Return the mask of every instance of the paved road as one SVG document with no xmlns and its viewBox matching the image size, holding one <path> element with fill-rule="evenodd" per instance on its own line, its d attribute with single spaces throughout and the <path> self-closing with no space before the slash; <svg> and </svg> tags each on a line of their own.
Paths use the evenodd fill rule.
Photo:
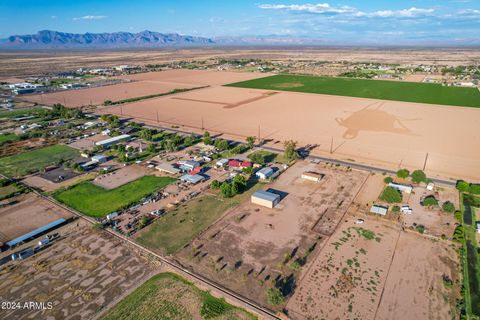
<svg viewBox="0 0 480 320">
<path fill-rule="evenodd" d="M 313 155 L 310 155 L 305 158 L 308 160 L 317 160 L 330 163 L 337 164 L 344 166 L 348 166 L 355 169 L 378 173 L 386 173 L 394 175 L 396 174 L 396 171 L 389 169 L 363 164 L 358 163 L 344 160 L 340 160 L 332 158 Z M 147 125 L 147 127 L 158 128 L 167 131 L 178 133 L 187 134 L 191 134 L 192 132 L 182 130 L 173 128 L 167 128 L 160 125 Z M 435 184 L 439 184 L 447 186 L 455 187 L 456 183 L 455 181 L 441 179 L 435 178 L 430 178 Z M 258 148 L 261 149 L 281 153 L 285 152 L 283 149 L 266 146 L 262 146 Z M 229 141 L 243 143 L 246 141 L 234 140 L 230 139 Z"/>
</svg>

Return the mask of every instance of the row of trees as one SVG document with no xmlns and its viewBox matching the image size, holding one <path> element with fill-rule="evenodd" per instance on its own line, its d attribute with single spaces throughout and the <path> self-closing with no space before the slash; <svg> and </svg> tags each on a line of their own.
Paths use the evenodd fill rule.
<svg viewBox="0 0 480 320">
<path fill-rule="evenodd" d="M 396 172 L 397 177 L 404 179 L 408 178 L 410 176 L 413 182 L 415 183 L 428 182 L 428 180 L 426 174 L 421 170 L 416 170 L 414 171 L 410 174 L 409 170 L 405 169 L 401 169 Z"/>
</svg>

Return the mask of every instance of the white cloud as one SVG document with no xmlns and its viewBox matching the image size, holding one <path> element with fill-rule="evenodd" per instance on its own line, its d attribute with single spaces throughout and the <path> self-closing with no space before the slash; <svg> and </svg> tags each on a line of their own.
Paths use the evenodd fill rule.
<svg viewBox="0 0 480 320">
<path fill-rule="evenodd" d="M 327 3 L 321 3 L 317 4 L 261 4 L 257 6 L 260 8 L 270 10 L 279 10 L 295 12 L 313 13 L 322 14 L 334 14 L 358 17 L 368 17 L 391 18 L 412 18 L 434 14 L 435 9 L 429 8 L 425 9 L 413 7 L 407 9 L 397 10 L 382 10 L 370 12 L 366 12 L 360 11 L 355 8 L 348 6 L 334 6 Z"/>
<path fill-rule="evenodd" d="M 355 11 L 355 9 L 351 7 L 347 6 L 338 6 L 340 7 L 332 6 L 327 3 L 320 3 L 318 4 L 304 4 L 300 5 L 294 4 L 288 5 L 278 4 L 262 4 L 258 5 L 259 8 L 264 9 L 277 10 L 281 10 L 297 12 L 301 12 L 316 13 L 320 14 L 325 13 L 333 13 L 338 14 L 347 13 L 351 13 Z"/>
<path fill-rule="evenodd" d="M 424 9 L 413 7 L 412 8 L 399 10 L 382 10 L 371 12 L 362 12 L 360 11 L 355 13 L 356 16 L 363 17 L 372 17 L 391 18 L 389 17 L 398 18 L 412 18 L 429 15 L 434 13 L 435 9 Z"/>
<path fill-rule="evenodd" d="M 107 18 L 107 16 L 99 15 L 85 15 L 87 16 L 77 17 L 73 18 L 74 21 L 83 20 L 99 20 Z"/>
<path fill-rule="evenodd" d="M 461 15 L 472 16 L 479 16 L 480 14 L 480 10 L 476 9 L 465 9 L 460 11 L 457 13 Z"/>
</svg>

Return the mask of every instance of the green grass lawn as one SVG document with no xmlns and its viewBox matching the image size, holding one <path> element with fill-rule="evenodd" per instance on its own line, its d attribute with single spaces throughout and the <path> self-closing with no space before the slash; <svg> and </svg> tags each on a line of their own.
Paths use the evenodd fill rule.
<svg viewBox="0 0 480 320">
<path fill-rule="evenodd" d="M 229 304 L 222 299 L 214 297 L 209 293 L 198 288 L 193 284 L 178 275 L 171 273 L 162 273 L 152 277 L 112 308 L 103 318 L 103 320 L 127 320 L 182 319 L 240 319 L 238 320 L 256 319 L 256 317 L 244 310 Z"/>
<path fill-rule="evenodd" d="M 18 192 L 20 190 L 15 184 L 11 184 L 3 187 L 0 187 L 0 200 L 2 200 L 10 196 L 14 193 Z"/>
<path fill-rule="evenodd" d="M 157 220 L 138 235 L 137 241 L 153 249 L 159 249 L 163 250 L 168 254 L 172 254 L 178 251 L 191 241 L 202 231 L 223 215 L 227 210 L 236 206 L 249 198 L 251 194 L 260 188 L 262 184 L 256 184 L 251 186 L 248 190 L 229 199 L 213 196 L 204 196 L 196 198 L 184 204 Z"/>
<path fill-rule="evenodd" d="M 480 91 L 475 88 L 449 87 L 438 84 L 420 83 L 393 81 L 340 78 L 296 75 L 276 75 L 267 77 L 235 83 L 229 84 L 227 86 L 237 87 L 312 93 L 377 99 L 445 105 L 476 107 L 480 107 Z"/>
<path fill-rule="evenodd" d="M 82 182 L 69 189 L 57 193 L 53 196 L 59 201 L 74 209 L 92 217 L 103 217 L 110 213 L 129 206 L 146 196 L 158 190 L 175 181 L 176 179 L 169 177 L 145 176 L 114 189 L 108 190 L 101 187 L 97 186 L 90 182 Z"/>
<path fill-rule="evenodd" d="M 45 109 L 38 107 L 32 107 L 34 108 L 18 109 L 13 109 L 13 111 L 9 111 L 5 110 L 6 111 L 0 111 L 0 119 L 4 118 L 6 119 L 10 119 L 18 117 L 36 115 L 40 114 L 45 111 Z"/>
<path fill-rule="evenodd" d="M 7 142 L 14 141 L 18 140 L 19 138 L 16 134 L 12 133 L 9 133 L 5 134 L 0 134 L 0 145 L 1 145 Z"/>
<path fill-rule="evenodd" d="M 53 165 L 62 160 L 69 160 L 74 158 L 80 154 L 77 150 L 65 145 L 54 145 L 43 148 L 34 150 L 11 156 L 0 158 L 0 172 L 8 176 L 22 176 L 42 169 L 48 166 Z"/>
</svg>

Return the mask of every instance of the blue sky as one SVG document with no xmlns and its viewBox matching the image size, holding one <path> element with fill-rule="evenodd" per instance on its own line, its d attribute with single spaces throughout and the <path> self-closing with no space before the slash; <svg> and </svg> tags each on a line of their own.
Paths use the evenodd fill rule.
<svg viewBox="0 0 480 320">
<path fill-rule="evenodd" d="M 0 1 L 0 39 L 13 34 L 29 34 L 45 29 L 77 33 L 126 31 L 135 32 L 147 30 L 213 37 L 220 36 L 238 36 L 271 35 L 321 39 L 328 43 L 410 44 L 425 45 L 434 43 L 451 44 L 459 43 L 480 45 L 480 0 L 421 0 L 399 1 L 388 0 L 372 1 L 367 0 L 324 2 L 287 0 L 283 1 L 255 0 L 218 1 L 210 0 L 182 1 L 152 1 L 146 0 L 126 1 L 122 0 L 82 1 L 25 0 L 21 1 Z"/>
</svg>

